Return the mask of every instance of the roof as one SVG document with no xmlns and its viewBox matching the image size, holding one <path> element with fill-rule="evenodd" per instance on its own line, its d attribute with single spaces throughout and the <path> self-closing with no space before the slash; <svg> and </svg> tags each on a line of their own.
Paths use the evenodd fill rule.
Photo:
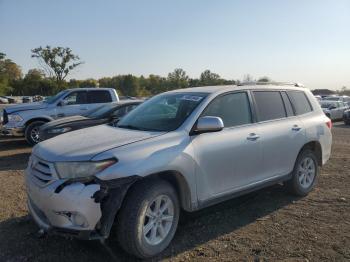
<svg viewBox="0 0 350 262">
<path fill-rule="evenodd" d="M 87 91 L 92 90 L 114 90 L 114 88 L 110 88 L 98 87 L 86 87 L 82 88 L 70 88 L 65 90 L 75 91 L 78 90 L 83 90 Z"/>
<path fill-rule="evenodd" d="M 230 91 L 235 90 L 241 90 L 260 89 L 258 90 L 265 89 L 269 89 L 298 90 L 305 90 L 305 88 L 303 87 L 299 87 L 294 85 L 286 84 L 272 84 L 266 83 L 268 84 L 263 84 L 255 85 L 257 84 L 238 85 L 240 86 L 234 85 L 228 85 L 210 86 L 196 87 L 180 89 L 174 90 L 169 92 L 174 92 L 189 93 L 193 92 L 202 93 L 218 93 Z"/>
</svg>

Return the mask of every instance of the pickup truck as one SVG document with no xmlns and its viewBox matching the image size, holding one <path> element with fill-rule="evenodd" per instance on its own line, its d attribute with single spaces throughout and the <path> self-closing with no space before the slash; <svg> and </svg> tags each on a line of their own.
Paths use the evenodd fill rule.
<svg viewBox="0 0 350 262">
<path fill-rule="evenodd" d="M 106 103 L 116 102 L 120 101 L 118 95 L 115 89 L 109 88 L 76 88 L 74 89 L 66 89 L 51 97 L 42 102 L 23 104 L 14 105 L 6 107 L 3 111 L 3 125 L 1 133 L 4 135 L 20 136 L 24 136 L 29 145 L 34 145 L 41 141 L 39 130 L 40 126 L 50 121 L 63 117 L 77 115 L 83 115 L 89 111 L 101 106 Z"/>
</svg>

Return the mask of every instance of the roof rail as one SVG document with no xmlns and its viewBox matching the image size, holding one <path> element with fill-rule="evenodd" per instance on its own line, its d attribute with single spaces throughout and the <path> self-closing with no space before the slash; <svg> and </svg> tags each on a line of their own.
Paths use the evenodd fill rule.
<svg viewBox="0 0 350 262">
<path fill-rule="evenodd" d="M 250 82 L 247 82 L 239 83 L 238 86 L 253 85 L 286 85 L 298 87 L 304 87 L 304 85 L 299 83 L 285 82 L 263 82 L 254 81 Z"/>
</svg>

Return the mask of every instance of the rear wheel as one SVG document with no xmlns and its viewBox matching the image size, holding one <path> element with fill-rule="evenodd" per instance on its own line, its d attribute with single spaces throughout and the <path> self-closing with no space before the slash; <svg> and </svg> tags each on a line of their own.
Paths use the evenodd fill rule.
<svg viewBox="0 0 350 262">
<path fill-rule="evenodd" d="M 25 136 L 27 143 L 33 146 L 41 141 L 40 136 L 40 131 L 39 133 L 40 126 L 41 126 L 47 122 L 41 121 L 35 121 L 31 123 L 30 123 L 25 130 Z"/>
<path fill-rule="evenodd" d="M 146 258 L 154 256 L 163 251 L 170 243 L 176 231 L 179 218 L 180 207 L 176 191 L 168 182 L 160 180 L 155 180 L 144 183 L 140 183 L 131 188 L 129 193 L 123 204 L 122 208 L 117 216 L 117 236 L 120 244 L 125 251 L 140 258 Z"/>
<path fill-rule="evenodd" d="M 314 188 L 316 181 L 318 173 L 318 162 L 314 152 L 309 149 L 304 149 L 299 155 L 295 164 L 292 178 L 285 183 L 290 192 L 298 196 L 305 196 Z"/>
</svg>

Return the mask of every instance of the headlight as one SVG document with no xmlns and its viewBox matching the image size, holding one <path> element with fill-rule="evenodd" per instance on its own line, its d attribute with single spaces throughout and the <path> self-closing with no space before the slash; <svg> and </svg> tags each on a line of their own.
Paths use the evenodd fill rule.
<svg viewBox="0 0 350 262">
<path fill-rule="evenodd" d="M 57 128 L 49 130 L 48 129 L 48 133 L 54 134 L 63 133 L 70 131 L 72 128 L 70 127 L 67 127 L 63 128 Z"/>
<path fill-rule="evenodd" d="M 102 161 L 94 162 L 59 162 L 55 163 L 55 166 L 58 173 L 59 177 L 65 179 L 69 178 L 71 179 L 80 178 L 91 177 L 117 162 L 117 160 L 115 159 L 111 159 Z"/>
<path fill-rule="evenodd" d="M 20 115 L 14 114 L 9 114 L 8 117 L 8 121 L 15 122 L 19 122 L 23 121 L 23 119 Z"/>
</svg>

